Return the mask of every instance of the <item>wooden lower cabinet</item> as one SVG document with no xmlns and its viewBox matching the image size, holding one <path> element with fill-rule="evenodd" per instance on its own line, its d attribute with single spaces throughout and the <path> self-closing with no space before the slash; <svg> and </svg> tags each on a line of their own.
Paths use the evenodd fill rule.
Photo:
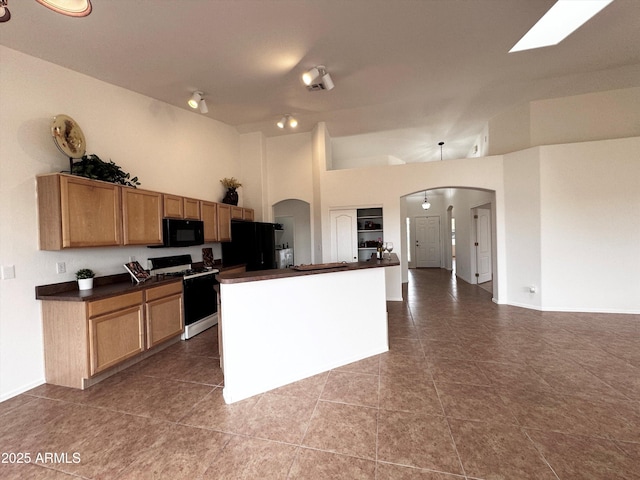
<svg viewBox="0 0 640 480">
<path fill-rule="evenodd" d="M 145 292 L 146 298 L 146 348 L 151 348 L 160 344 L 169 339 L 181 334 L 184 329 L 183 306 L 182 285 L 179 283 L 149 289 Z"/>
<path fill-rule="evenodd" d="M 92 376 L 118 364 L 144 351 L 144 329 L 142 305 L 137 305 L 123 310 L 89 319 L 89 339 L 90 375 Z"/>
<path fill-rule="evenodd" d="M 184 323 L 182 305 L 182 282 L 179 281 L 94 301 L 64 301 L 42 300 L 42 309 L 45 364 L 45 376 L 47 383 L 83 389 L 163 348 L 162 344 L 182 334 Z"/>
</svg>

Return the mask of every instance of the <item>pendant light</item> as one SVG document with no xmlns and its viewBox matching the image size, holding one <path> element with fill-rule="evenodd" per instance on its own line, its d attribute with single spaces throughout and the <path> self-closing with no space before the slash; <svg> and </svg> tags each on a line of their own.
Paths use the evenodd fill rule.
<svg viewBox="0 0 640 480">
<path fill-rule="evenodd" d="M 443 141 L 439 142 L 438 144 L 440 147 L 441 152 L 441 156 L 440 160 L 442 161 L 443 160 L 443 156 L 442 152 L 444 143 Z"/>
<path fill-rule="evenodd" d="M 426 190 L 425 192 L 425 196 L 424 201 L 422 204 L 423 211 L 424 210 L 428 210 L 431 206 L 427 198 Z"/>
</svg>

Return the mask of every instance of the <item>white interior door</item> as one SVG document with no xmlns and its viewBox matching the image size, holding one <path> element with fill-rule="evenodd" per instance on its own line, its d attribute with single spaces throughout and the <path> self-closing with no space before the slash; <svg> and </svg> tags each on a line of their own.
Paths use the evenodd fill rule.
<svg viewBox="0 0 640 480">
<path fill-rule="evenodd" d="M 478 283 L 484 283 L 492 280 L 492 262 L 491 227 L 491 211 L 488 209 L 478 208 L 475 215 L 476 231 L 476 253 L 477 273 Z"/>
<path fill-rule="evenodd" d="M 353 262 L 357 261 L 357 210 L 330 210 L 331 234 L 331 262 Z"/>
<path fill-rule="evenodd" d="M 428 217 L 416 217 L 416 266 L 419 268 L 437 268 L 441 267 L 440 216 L 430 216 Z"/>
</svg>

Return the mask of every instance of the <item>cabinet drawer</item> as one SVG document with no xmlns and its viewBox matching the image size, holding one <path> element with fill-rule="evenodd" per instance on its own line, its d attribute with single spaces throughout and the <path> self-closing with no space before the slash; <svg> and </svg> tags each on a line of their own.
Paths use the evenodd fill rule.
<svg viewBox="0 0 640 480">
<path fill-rule="evenodd" d="M 146 302 L 152 301 L 156 299 L 162 298 L 170 295 L 182 293 L 182 282 L 180 281 L 157 287 L 151 288 L 146 291 Z"/>
<path fill-rule="evenodd" d="M 142 291 L 140 291 L 108 298 L 88 303 L 88 314 L 89 318 L 137 305 L 141 305 L 143 300 Z"/>
</svg>

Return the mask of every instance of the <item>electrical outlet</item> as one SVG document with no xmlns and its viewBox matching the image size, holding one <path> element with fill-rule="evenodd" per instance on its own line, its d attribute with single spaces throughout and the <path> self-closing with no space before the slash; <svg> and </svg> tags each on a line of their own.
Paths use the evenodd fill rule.
<svg viewBox="0 0 640 480">
<path fill-rule="evenodd" d="M 13 265 L 10 265 L 6 266 L 2 266 L 0 270 L 0 275 L 3 280 L 12 279 L 16 278 L 15 277 L 15 266 Z"/>
<path fill-rule="evenodd" d="M 66 266 L 65 262 L 57 262 L 56 265 L 56 271 L 59 275 L 60 274 L 66 273 Z"/>
</svg>

